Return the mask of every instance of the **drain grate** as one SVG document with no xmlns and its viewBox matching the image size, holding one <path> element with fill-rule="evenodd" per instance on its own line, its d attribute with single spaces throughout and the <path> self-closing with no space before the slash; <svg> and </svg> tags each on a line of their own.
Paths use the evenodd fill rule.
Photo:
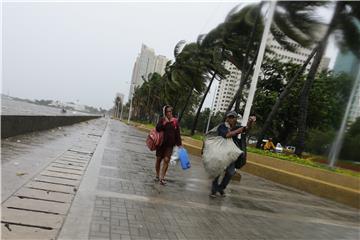
<svg viewBox="0 0 360 240">
<path fill-rule="evenodd" d="M 58 230 L 59 229 L 54 229 L 49 227 L 43 226 L 32 225 L 11 223 L 9 222 L 2 222 L 1 227 L 1 238 L 4 239 L 25 239 L 50 240 L 54 240 L 56 237 Z"/>
<path fill-rule="evenodd" d="M 78 142 L 79 146 L 74 146 L 65 152 L 48 165 L 48 167 L 41 172 L 2 204 L 1 228 L 2 232 L 2 239 L 55 239 L 62 225 L 80 184 L 80 181 L 92 157 L 98 142 L 101 136 L 94 133 L 89 133 L 88 136 L 97 136 L 96 140 L 87 136 Z"/>
<path fill-rule="evenodd" d="M 93 151 L 89 151 L 89 149 L 95 149 L 98 142 L 90 141 L 95 139 L 91 139 L 79 142 L 86 147 L 86 150 L 78 147 L 69 149 L 59 157 L 49 164 L 47 168 L 26 184 L 11 197 L 5 201 L 2 205 L 1 227 L 2 231 L 2 239 L 55 239 L 58 232 L 70 207 L 84 173 L 93 155 Z"/>
</svg>

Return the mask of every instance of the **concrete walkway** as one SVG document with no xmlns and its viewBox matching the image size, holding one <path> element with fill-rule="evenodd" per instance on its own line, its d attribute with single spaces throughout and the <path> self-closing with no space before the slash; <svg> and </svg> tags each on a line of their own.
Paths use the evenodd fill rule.
<svg viewBox="0 0 360 240">
<path fill-rule="evenodd" d="M 68 210 L 63 214 L 64 222 L 54 233 L 56 239 L 252 239 L 359 239 L 359 212 L 355 209 L 290 188 L 244 173 L 241 182 L 233 181 L 226 190 L 227 196 L 213 199 L 208 197 L 211 180 L 207 177 L 199 157 L 191 156 L 192 167 L 184 172 L 179 165 L 170 167 L 167 175 L 168 183 L 165 187 L 153 181 L 154 173 L 155 154 L 147 149 L 145 145 L 146 134 L 115 120 L 109 120 L 104 131 L 105 119 L 90 121 L 91 136 L 103 135 L 96 143 L 96 149 L 88 163 L 83 175 L 79 179 L 80 183 Z M 46 153 L 47 146 L 43 143 L 44 159 L 57 154 Z M 12 163 L 16 157 L 12 157 L 7 163 Z"/>
</svg>

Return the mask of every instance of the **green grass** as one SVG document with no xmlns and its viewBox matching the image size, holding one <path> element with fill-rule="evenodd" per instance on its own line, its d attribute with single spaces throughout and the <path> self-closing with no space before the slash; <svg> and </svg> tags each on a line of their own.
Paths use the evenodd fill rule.
<svg viewBox="0 0 360 240">
<path fill-rule="evenodd" d="M 252 147 L 248 146 L 247 149 L 248 152 L 254 153 L 279 159 L 293 162 L 302 165 L 321 169 L 341 174 L 360 178 L 360 173 L 353 171 L 336 167 L 334 168 L 329 167 L 328 165 L 315 162 L 308 159 L 300 158 L 294 155 L 288 155 L 266 151 Z M 205 135 L 201 134 L 196 134 L 192 136 L 190 136 L 190 130 L 185 128 L 181 128 L 181 134 L 184 136 L 188 136 L 196 140 L 198 140 L 202 141 Z M 130 122 L 133 124 L 141 124 L 150 129 L 154 128 L 156 126 L 153 124 L 137 122 Z"/>
<path fill-rule="evenodd" d="M 196 140 L 198 140 L 202 141 L 203 139 L 203 134 L 194 134 L 192 137 L 190 133 L 192 132 L 190 130 L 185 128 L 181 128 L 181 135 L 190 137 Z"/>
<path fill-rule="evenodd" d="M 258 154 L 275 158 L 279 159 L 293 162 L 298 164 L 316 168 L 318 168 L 341 174 L 356 177 L 360 177 L 360 173 L 353 171 L 340 168 L 336 168 L 336 167 L 332 168 L 327 165 L 315 162 L 312 161 L 308 159 L 300 158 L 294 155 L 286 155 L 278 153 L 268 152 L 270 151 L 265 151 L 261 149 L 258 149 L 254 147 L 247 147 L 247 151 L 249 152 Z"/>
<path fill-rule="evenodd" d="M 152 128 L 150 129 L 155 128 L 155 125 L 153 124 L 148 124 L 150 123 L 146 124 L 142 124 L 147 128 Z"/>
</svg>

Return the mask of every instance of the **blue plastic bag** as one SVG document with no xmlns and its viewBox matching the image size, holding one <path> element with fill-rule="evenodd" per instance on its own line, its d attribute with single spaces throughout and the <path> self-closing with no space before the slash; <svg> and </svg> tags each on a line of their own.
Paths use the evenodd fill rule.
<svg viewBox="0 0 360 240">
<path fill-rule="evenodd" d="M 179 147 L 178 153 L 178 157 L 179 157 L 182 169 L 185 170 L 191 167 L 191 166 L 188 154 L 185 148 L 181 147 L 180 149 Z"/>
</svg>

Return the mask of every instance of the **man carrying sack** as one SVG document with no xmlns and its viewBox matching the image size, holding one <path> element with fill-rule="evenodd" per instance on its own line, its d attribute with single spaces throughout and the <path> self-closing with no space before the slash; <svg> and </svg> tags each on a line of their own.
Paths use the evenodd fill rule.
<svg viewBox="0 0 360 240">
<path fill-rule="evenodd" d="M 246 132 L 256 120 L 256 116 L 251 116 L 246 126 L 236 126 L 238 114 L 234 111 L 231 111 L 226 113 L 224 122 L 217 127 L 216 132 L 216 136 L 211 137 L 211 133 L 206 139 L 204 145 L 204 151 L 203 155 L 205 168 L 210 176 L 216 176 L 212 183 L 210 197 L 216 197 L 216 193 L 219 192 L 221 196 L 225 196 L 224 191 L 231 179 L 235 174 L 237 169 L 239 169 L 245 165 L 246 161 L 244 153 L 240 148 L 241 144 L 241 140 L 239 139 L 238 135 Z M 220 184 L 219 179 L 220 175 L 225 167 L 225 174 Z M 215 133 L 214 129 L 209 132 Z"/>
</svg>

